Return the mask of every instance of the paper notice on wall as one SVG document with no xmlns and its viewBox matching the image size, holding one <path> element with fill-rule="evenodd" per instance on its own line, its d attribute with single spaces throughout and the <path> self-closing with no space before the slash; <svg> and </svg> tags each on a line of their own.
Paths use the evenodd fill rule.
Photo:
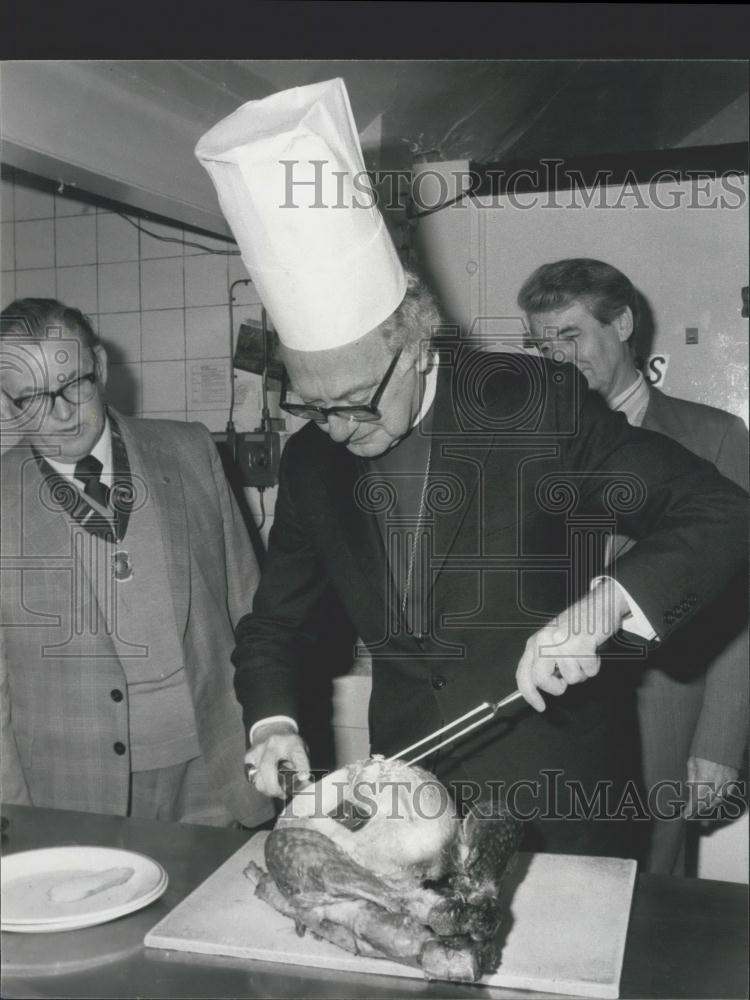
<svg viewBox="0 0 750 1000">
<path fill-rule="evenodd" d="M 188 379 L 190 395 L 190 409 L 223 409 L 228 407 L 230 402 L 230 365 L 229 361 L 202 360 L 188 361 Z"/>
</svg>

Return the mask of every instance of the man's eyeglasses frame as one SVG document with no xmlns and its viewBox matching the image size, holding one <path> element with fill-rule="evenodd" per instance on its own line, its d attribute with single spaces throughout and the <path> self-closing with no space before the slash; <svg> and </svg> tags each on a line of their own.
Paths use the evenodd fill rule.
<svg viewBox="0 0 750 1000">
<path fill-rule="evenodd" d="M 381 413 L 378 405 L 391 378 L 404 347 L 400 347 L 394 355 L 379 385 L 375 391 L 369 403 L 363 404 L 322 407 L 311 404 L 286 402 L 286 396 L 288 379 L 286 369 L 283 374 L 281 395 L 279 405 L 281 409 L 295 416 L 309 419 L 321 424 L 326 423 L 331 416 L 337 416 L 346 419 L 361 422 L 372 422 L 381 418 Z"/>
<path fill-rule="evenodd" d="M 87 381 L 94 385 L 97 379 L 97 372 L 95 368 L 94 370 L 68 382 L 59 389 L 36 393 L 11 399 L 15 407 L 23 412 L 28 412 L 36 405 L 45 400 L 45 412 L 49 414 L 53 411 L 57 398 L 61 397 L 72 405 L 79 406 L 92 397 L 85 398 L 75 397 L 71 398 L 68 394 L 76 387 L 77 391 L 81 384 Z"/>
</svg>

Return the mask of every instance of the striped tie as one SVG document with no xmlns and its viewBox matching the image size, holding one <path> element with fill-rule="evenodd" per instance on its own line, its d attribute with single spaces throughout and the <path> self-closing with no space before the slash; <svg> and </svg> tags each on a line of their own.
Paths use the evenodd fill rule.
<svg viewBox="0 0 750 1000">
<path fill-rule="evenodd" d="M 75 467 L 75 477 L 83 483 L 85 494 L 97 503 L 104 507 L 108 507 L 110 490 L 106 485 L 101 482 L 100 477 L 103 467 L 101 462 L 92 455 L 87 455 L 78 462 Z"/>
</svg>

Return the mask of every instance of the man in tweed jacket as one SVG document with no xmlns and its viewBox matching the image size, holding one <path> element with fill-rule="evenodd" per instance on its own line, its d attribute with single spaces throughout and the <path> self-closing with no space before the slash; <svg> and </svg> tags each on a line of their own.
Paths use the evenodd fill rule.
<svg viewBox="0 0 750 1000">
<path fill-rule="evenodd" d="M 245 743 L 240 711 L 232 690 L 233 625 L 249 602 L 259 574 L 249 537 L 229 490 L 213 441 L 203 425 L 127 418 L 104 406 L 107 356 L 85 316 L 55 301 L 23 299 L 3 311 L 3 430 L 17 439 L 3 454 L 2 595 L 2 799 L 6 802 L 218 825 L 239 821 L 251 827 L 271 817 L 272 809 L 245 780 L 242 759 Z"/>
</svg>

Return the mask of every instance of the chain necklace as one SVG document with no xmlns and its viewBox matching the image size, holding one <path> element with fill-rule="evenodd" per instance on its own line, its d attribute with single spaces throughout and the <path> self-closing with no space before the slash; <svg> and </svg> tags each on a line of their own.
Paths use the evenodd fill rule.
<svg viewBox="0 0 750 1000">
<path fill-rule="evenodd" d="M 401 609 L 402 619 L 406 614 L 406 607 L 408 602 L 417 549 L 420 542 L 420 534 L 426 506 L 426 493 L 429 477 L 431 461 L 431 446 L 428 453 L 426 466 L 422 485 L 417 520 L 413 542 L 411 548 Z"/>
</svg>

